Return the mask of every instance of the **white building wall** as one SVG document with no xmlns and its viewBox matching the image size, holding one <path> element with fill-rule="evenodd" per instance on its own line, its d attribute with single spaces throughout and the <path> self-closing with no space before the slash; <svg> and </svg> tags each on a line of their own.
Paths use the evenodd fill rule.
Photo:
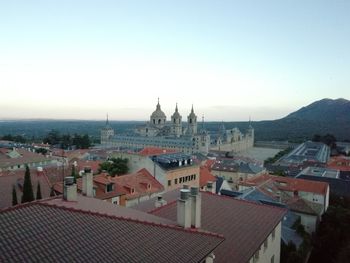
<svg viewBox="0 0 350 263">
<path fill-rule="evenodd" d="M 301 217 L 301 223 L 304 227 L 306 232 L 307 232 L 310 234 L 311 234 L 316 231 L 316 229 L 318 221 L 318 217 L 314 215 L 309 215 L 301 213 L 294 212 Z"/>
<path fill-rule="evenodd" d="M 272 257 L 273 259 L 273 263 L 279 263 L 280 261 L 281 245 L 281 222 L 280 222 L 267 238 L 267 247 L 264 246 L 264 242 L 260 247 L 259 252 L 259 256 L 258 258 L 254 256 L 250 259 L 249 263 L 272 263 Z M 275 230 L 275 234 L 273 238 L 273 233 Z"/>
</svg>

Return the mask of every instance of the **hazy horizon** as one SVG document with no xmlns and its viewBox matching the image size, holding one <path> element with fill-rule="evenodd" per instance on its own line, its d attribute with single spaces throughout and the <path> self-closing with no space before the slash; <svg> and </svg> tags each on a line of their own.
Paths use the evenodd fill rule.
<svg viewBox="0 0 350 263">
<path fill-rule="evenodd" d="M 250 118 L 254 121 L 279 119 L 300 108 L 323 98 L 350 98 L 350 75 L 348 71 L 350 67 L 350 1 L 331 2 L 327 1 L 222 1 L 215 3 L 208 1 L 177 1 L 173 3 L 161 1 L 69 1 L 23 1 L 5 1 L 0 4 L 0 119 L 61 119 L 104 120 L 107 112 L 112 120 L 127 120 L 146 121 L 154 110 L 159 96 L 162 109 L 170 120 L 177 102 L 183 119 L 187 119 L 192 103 L 199 120 L 204 116 L 206 121 L 246 121 Z"/>
</svg>

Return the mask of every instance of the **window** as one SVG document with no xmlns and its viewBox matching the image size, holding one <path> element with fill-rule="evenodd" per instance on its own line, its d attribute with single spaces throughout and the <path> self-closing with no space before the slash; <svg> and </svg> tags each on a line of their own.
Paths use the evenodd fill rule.
<svg viewBox="0 0 350 263">
<path fill-rule="evenodd" d="M 259 254 L 260 248 L 259 250 L 255 252 L 253 260 L 253 262 L 257 262 L 259 259 Z"/>
<path fill-rule="evenodd" d="M 264 242 L 264 252 L 265 252 L 268 246 L 268 240 L 267 238 Z"/>
<path fill-rule="evenodd" d="M 272 241 L 274 241 L 275 237 L 275 228 L 272 232 Z"/>
<path fill-rule="evenodd" d="M 107 184 L 106 187 L 106 192 L 110 192 L 113 191 L 113 184 Z"/>
<path fill-rule="evenodd" d="M 269 262 L 274 263 L 274 254 L 271 258 L 271 261 Z"/>
<path fill-rule="evenodd" d="M 171 180 L 168 180 L 168 186 L 171 186 Z"/>
<path fill-rule="evenodd" d="M 194 174 L 194 180 L 196 180 L 196 174 Z"/>
<path fill-rule="evenodd" d="M 175 182 L 176 185 L 178 183 L 178 179 L 176 177 Z"/>
</svg>

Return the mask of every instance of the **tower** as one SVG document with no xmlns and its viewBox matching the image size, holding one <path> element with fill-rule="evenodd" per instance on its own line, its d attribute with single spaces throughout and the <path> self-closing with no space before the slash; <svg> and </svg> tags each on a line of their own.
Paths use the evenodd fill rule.
<svg viewBox="0 0 350 263">
<path fill-rule="evenodd" d="M 188 119 L 188 132 L 190 135 L 194 135 L 197 134 L 197 117 L 194 112 L 193 105 L 192 106 L 191 111 L 189 115 L 188 116 L 187 121 Z"/>
<path fill-rule="evenodd" d="M 165 124 L 166 120 L 166 116 L 164 112 L 161 109 L 160 102 L 159 104 L 159 99 L 158 97 L 158 102 L 156 106 L 156 110 L 154 111 L 150 117 L 150 121 L 151 125 L 152 125 L 158 128 L 162 128 Z"/>
<path fill-rule="evenodd" d="M 101 129 L 101 144 L 108 144 L 114 135 L 114 131 L 112 127 L 109 124 L 108 113 L 107 115 L 106 124 L 104 128 Z"/>
<path fill-rule="evenodd" d="M 176 102 L 176 106 L 174 114 L 171 117 L 171 123 L 172 121 L 171 128 L 171 133 L 177 137 L 180 137 L 182 134 L 182 116 L 179 114 L 178 109 L 177 103 Z"/>
<path fill-rule="evenodd" d="M 247 137 L 249 137 L 249 145 L 251 148 L 254 144 L 254 138 L 255 140 L 254 135 L 255 137 L 254 133 L 254 129 L 251 124 L 251 118 L 249 118 L 249 126 L 247 130 Z"/>
</svg>

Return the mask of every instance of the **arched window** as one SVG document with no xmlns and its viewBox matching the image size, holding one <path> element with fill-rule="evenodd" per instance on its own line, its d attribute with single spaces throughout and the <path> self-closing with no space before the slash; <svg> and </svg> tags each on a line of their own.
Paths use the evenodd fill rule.
<svg viewBox="0 0 350 263">
<path fill-rule="evenodd" d="M 192 119 L 190 119 L 190 124 L 192 124 Z"/>
<path fill-rule="evenodd" d="M 158 122 L 158 124 L 161 124 L 161 119 L 159 119 Z"/>
</svg>

